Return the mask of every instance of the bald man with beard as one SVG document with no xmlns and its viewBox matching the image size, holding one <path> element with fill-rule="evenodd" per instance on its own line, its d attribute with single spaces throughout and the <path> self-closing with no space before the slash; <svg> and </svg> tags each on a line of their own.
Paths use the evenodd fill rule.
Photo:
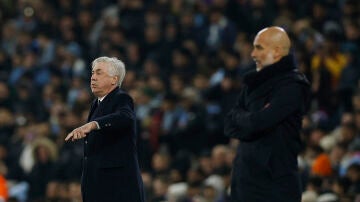
<svg viewBox="0 0 360 202">
<path fill-rule="evenodd" d="M 240 139 L 233 167 L 231 189 L 231 202 L 301 202 L 301 185 L 298 170 L 297 158 L 302 146 L 300 135 L 302 118 L 306 111 L 309 101 L 310 94 L 309 83 L 303 74 L 298 72 L 293 56 L 289 53 L 291 44 L 290 40 L 286 32 L 281 27 L 268 27 L 258 32 L 255 38 L 251 55 L 256 64 L 256 70 L 245 75 L 244 80 L 245 84 L 234 108 L 226 115 L 224 132 L 227 137 Z"/>
</svg>

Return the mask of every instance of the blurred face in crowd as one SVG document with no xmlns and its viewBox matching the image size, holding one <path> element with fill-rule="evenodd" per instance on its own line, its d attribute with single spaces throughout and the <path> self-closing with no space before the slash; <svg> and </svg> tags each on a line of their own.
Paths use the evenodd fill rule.
<svg viewBox="0 0 360 202">
<path fill-rule="evenodd" d="M 335 145 L 331 150 L 329 155 L 332 163 L 334 165 L 339 165 L 343 157 L 346 153 L 346 149 L 345 149 L 342 147 L 338 145 Z"/>
<path fill-rule="evenodd" d="M 159 178 L 156 178 L 153 182 L 154 195 L 159 197 L 164 196 L 165 196 L 167 192 L 168 186 L 166 182 L 166 181 L 163 180 Z"/>
<path fill-rule="evenodd" d="M 49 155 L 50 155 L 48 149 L 44 146 L 41 145 L 37 147 L 36 152 L 36 156 L 38 161 L 44 163 L 46 163 L 49 159 L 50 158 Z"/>
<path fill-rule="evenodd" d="M 155 43 L 159 41 L 160 39 L 160 29 L 156 26 L 147 26 L 145 29 L 145 36 L 146 42 L 151 43 Z"/>
<path fill-rule="evenodd" d="M 3 82 L 0 82 L 0 100 L 5 100 L 9 98 L 9 89 L 7 85 Z"/>
<path fill-rule="evenodd" d="M 96 97 L 102 97 L 106 95 L 110 92 L 116 87 L 117 81 L 117 76 L 111 76 L 109 73 L 108 64 L 104 62 L 100 62 L 96 64 L 92 70 L 91 83 L 91 89 L 93 93 Z"/>
<path fill-rule="evenodd" d="M 68 192 L 69 198 L 74 199 L 81 199 L 81 186 L 79 182 L 71 182 L 68 187 L 69 193 Z"/>
<path fill-rule="evenodd" d="M 214 11 L 214 12 L 210 14 L 210 19 L 211 23 L 215 24 L 219 23 L 220 19 L 221 21 L 222 16 L 221 12 L 217 11 Z"/>
</svg>

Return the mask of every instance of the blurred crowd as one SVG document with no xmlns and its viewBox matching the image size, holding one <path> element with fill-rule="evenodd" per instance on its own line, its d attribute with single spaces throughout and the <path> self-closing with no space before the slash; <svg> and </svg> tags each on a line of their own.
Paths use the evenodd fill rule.
<svg viewBox="0 0 360 202">
<path fill-rule="evenodd" d="M 81 201 L 79 180 L 81 176 L 83 147 L 82 142 L 63 143 L 67 133 L 86 122 L 89 108 L 93 97 L 89 88 L 91 61 L 100 56 L 118 57 L 126 63 L 127 73 L 122 88 L 129 92 L 135 102 L 138 121 L 138 152 L 148 202 L 227 202 L 232 164 L 239 141 L 225 138 L 223 134 L 223 117 L 234 104 L 241 89 L 244 74 L 255 67 L 250 56 L 254 34 L 264 27 L 274 25 L 283 27 L 290 35 L 293 45 L 292 53 L 296 59 L 300 71 L 306 74 L 312 84 L 312 103 L 308 114 L 304 119 L 301 134 L 304 142 L 303 151 L 299 157 L 299 164 L 302 180 L 304 202 L 338 201 L 343 202 L 360 201 L 360 29 L 360 2 L 356 0 L 79 0 L 17 0 L 13 1 L 1 0 L 0 8 L 0 200 L 26 202 L 76 202 Z"/>
</svg>

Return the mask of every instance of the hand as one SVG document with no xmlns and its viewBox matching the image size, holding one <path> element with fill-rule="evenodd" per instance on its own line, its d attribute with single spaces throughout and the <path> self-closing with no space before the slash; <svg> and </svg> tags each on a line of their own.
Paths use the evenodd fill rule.
<svg viewBox="0 0 360 202">
<path fill-rule="evenodd" d="M 67 141 L 71 139 L 72 141 L 84 138 L 88 133 L 97 128 L 97 126 L 95 122 L 93 121 L 88 123 L 87 123 L 82 126 L 75 129 L 71 132 L 69 133 L 65 139 L 65 141 Z"/>
</svg>

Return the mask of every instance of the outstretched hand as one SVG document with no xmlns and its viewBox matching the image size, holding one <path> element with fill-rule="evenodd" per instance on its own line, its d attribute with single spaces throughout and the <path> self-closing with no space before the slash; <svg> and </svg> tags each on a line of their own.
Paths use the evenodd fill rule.
<svg viewBox="0 0 360 202">
<path fill-rule="evenodd" d="M 65 139 L 65 141 L 67 141 L 72 140 L 72 141 L 84 138 L 88 133 L 97 128 L 96 124 L 93 120 L 92 122 L 87 123 L 82 126 L 79 127 L 75 129 L 71 132 L 69 133 Z"/>
</svg>

